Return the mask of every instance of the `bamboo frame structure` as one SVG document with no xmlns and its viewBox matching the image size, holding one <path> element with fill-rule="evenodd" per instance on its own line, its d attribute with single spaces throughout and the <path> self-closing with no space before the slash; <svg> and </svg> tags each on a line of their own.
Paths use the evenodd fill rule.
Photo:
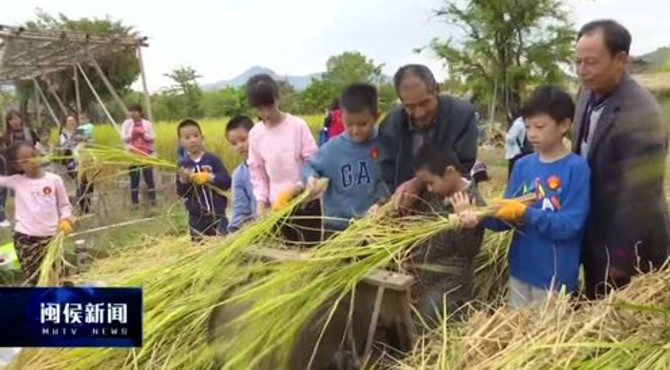
<svg viewBox="0 0 670 370">
<path fill-rule="evenodd" d="M 120 34 L 104 34 L 65 30 L 36 30 L 24 27 L 13 27 L 0 24 L 0 84 L 31 80 L 39 87 L 38 79 L 45 81 L 48 89 L 52 94 L 61 110 L 65 113 L 65 107 L 48 78 L 49 74 L 65 70 L 74 72 L 73 79 L 75 86 L 77 114 L 82 110 L 80 98 L 79 79 L 80 73 L 112 122 L 118 129 L 118 125 L 112 118 L 81 66 L 85 63 L 92 65 L 116 102 L 127 113 L 127 108 L 105 75 L 97 60 L 116 53 L 135 52 L 139 60 L 142 83 L 144 91 L 146 108 L 150 120 L 153 120 L 151 105 L 140 48 L 148 46 L 147 37 L 139 37 Z M 41 98 L 47 104 L 46 98 L 41 90 L 36 93 L 36 99 Z"/>
</svg>

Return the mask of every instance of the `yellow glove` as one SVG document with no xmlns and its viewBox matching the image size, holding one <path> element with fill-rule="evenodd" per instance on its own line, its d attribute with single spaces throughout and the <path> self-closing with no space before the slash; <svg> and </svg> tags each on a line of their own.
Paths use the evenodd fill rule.
<svg viewBox="0 0 670 370">
<path fill-rule="evenodd" d="M 196 184 L 197 185 L 203 185 L 210 181 L 212 176 L 212 174 L 208 172 L 199 172 L 192 175 L 192 182 Z"/>
<path fill-rule="evenodd" d="M 61 219 L 59 223 L 58 230 L 66 235 L 72 233 L 73 229 L 73 225 L 71 221 L 67 219 Z"/>
<path fill-rule="evenodd" d="M 278 211 L 282 209 L 287 206 L 296 195 L 296 192 L 293 190 L 285 190 L 278 194 L 278 196 L 273 205 L 273 211 Z"/>
<path fill-rule="evenodd" d="M 527 205 L 518 201 L 505 199 L 505 200 L 500 201 L 500 209 L 496 212 L 495 217 L 501 220 L 509 222 L 513 222 L 522 219 L 527 209 Z"/>
</svg>

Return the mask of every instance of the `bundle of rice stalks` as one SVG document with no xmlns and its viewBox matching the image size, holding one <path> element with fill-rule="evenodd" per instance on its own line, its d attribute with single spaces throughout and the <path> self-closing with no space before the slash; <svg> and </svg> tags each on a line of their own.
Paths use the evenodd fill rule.
<svg viewBox="0 0 670 370">
<path fill-rule="evenodd" d="M 224 239 L 212 238 L 202 245 L 192 246 L 186 238 L 175 238 L 147 241 L 147 245 L 130 253 L 121 253 L 96 263 L 76 281 L 101 281 L 113 286 L 142 287 L 144 304 L 144 339 L 142 348 L 129 350 L 123 349 L 44 349 L 23 351 L 21 355 L 12 365 L 15 369 L 193 369 L 213 368 L 215 357 L 207 342 L 208 319 L 212 309 L 218 305 L 222 292 L 245 281 L 249 273 L 254 270 L 253 265 L 242 261 L 247 259 L 243 251 L 253 244 L 266 243 L 274 238 L 273 231 L 277 222 L 286 216 L 301 199 L 299 197 L 294 204 L 281 212 L 269 214 L 243 230 Z"/>
<path fill-rule="evenodd" d="M 39 270 L 37 286 L 59 286 L 64 275 L 65 271 L 65 266 L 70 264 L 65 259 L 64 241 L 65 235 L 60 231 L 50 242 L 46 247 L 46 251 Z"/>
<path fill-rule="evenodd" d="M 477 257 L 474 285 L 475 295 L 475 299 L 479 302 L 487 304 L 493 303 L 506 295 L 506 290 L 508 278 L 508 253 L 512 238 L 513 232 L 509 231 L 502 233 L 498 233 L 487 231 L 484 237 L 480 254 Z"/>
<path fill-rule="evenodd" d="M 399 361 L 398 369 L 648 369 L 666 369 L 670 361 L 670 320 L 670 293 L 667 288 L 670 281 L 670 270 L 666 269 L 660 272 L 639 277 L 626 289 L 614 293 L 602 301 L 576 303 L 555 295 L 539 306 L 511 311 L 504 307 L 492 312 L 478 312 L 463 326 L 454 326 L 447 324 L 424 339 L 409 357 Z"/>
</svg>

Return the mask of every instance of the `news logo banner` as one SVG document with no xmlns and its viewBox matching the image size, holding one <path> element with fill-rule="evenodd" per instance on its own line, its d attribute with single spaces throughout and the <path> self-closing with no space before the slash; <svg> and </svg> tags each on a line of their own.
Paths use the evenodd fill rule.
<svg viewBox="0 0 670 370">
<path fill-rule="evenodd" d="M 8 288 L 0 288 L 0 347 L 140 347 L 142 343 L 142 292 L 140 288 L 95 288 L 91 287 L 33 288 Z"/>
</svg>

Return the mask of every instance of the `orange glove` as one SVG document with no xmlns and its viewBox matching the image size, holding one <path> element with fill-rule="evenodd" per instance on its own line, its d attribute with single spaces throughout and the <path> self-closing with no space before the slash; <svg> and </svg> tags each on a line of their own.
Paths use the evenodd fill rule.
<svg viewBox="0 0 670 370">
<path fill-rule="evenodd" d="M 59 223 L 58 230 L 66 235 L 71 234 L 74 228 L 73 225 L 71 221 L 67 219 L 61 219 Z"/>
<path fill-rule="evenodd" d="M 292 190 L 285 190 L 278 194 L 278 196 L 273 205 L 273 211 L 278 211 L 282 209 L 287 206 L 296 195 L 296 191 Z"/>
<path fill-rule="evenodd" d="M 192 182 L 196 184 L 197 185 L 203 185 L 210 181 L 212 177 L 212 174 L 208 172 L 199 172 L 194 174 L 191 178 Z"/>
<path fill-rule="evenodd" d="M 499 210 L 496 212 L 495 217 L 501 220 L 509 222 L 514 222 L 522 219 L 527 209 L 527 205 L 518 201 L 514 200 L 505 199 L 499 202 L 500 206 Z"/>
</svg>

